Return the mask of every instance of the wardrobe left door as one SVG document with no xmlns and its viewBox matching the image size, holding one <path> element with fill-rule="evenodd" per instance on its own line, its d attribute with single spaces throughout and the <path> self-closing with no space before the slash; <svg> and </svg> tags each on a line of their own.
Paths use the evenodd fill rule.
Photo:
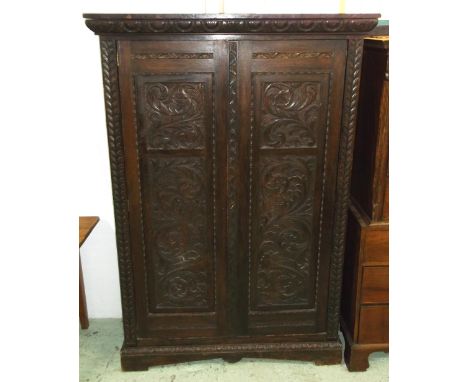
<svg viewBox="0 0 468 382">
<path fill-rule="evenodd" d="M 200 41 L 135 40 L 119 42 L 118 51 L 119 79 L 130 226 L 132 259 L 134 266 L 134 279 L 138 345 L 147 345 L 191 341 L 212 341 L 213 337 L 225 335 L 227 326 L 224 306 L 226 302 L 225 237 L 225 178 L 226 158 L 224 126 L 226 118 L 225 109 L 228 68 L 226 43 L 222 41 Z"/>
</svg>

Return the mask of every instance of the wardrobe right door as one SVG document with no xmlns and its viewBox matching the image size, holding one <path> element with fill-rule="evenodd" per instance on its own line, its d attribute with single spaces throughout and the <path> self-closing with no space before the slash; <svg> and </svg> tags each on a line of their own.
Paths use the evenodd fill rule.
<svg viewBox="0 0 468 382">
<path fill-rule="evenodd" d="M 346 52 L 346 40 L 290 40 L 279 41 L 239 41 L 237 50 L 239 118 L 239 174 L 240 181 L 239 220 L 239 276 L 241 288 L 239 301 L 241 317 L 245 331 L 250 335 L 263 334 L 326 334 L 327 308 L 334 210 Z"/>
</svg>

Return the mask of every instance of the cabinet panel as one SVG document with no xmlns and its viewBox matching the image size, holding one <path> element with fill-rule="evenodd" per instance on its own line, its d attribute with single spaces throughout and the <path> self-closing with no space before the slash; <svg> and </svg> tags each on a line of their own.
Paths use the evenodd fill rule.
<svg viewBox="0 0 468 382">
<path fill-rule="evenodd" d="M 389 303 L 389 270 L 388 266 L 378 266 L 374 267 L 363 267 L 362 283 L 361 290 L 361 304 Z"/>
<path fill-rule="evenodd" d="M 195 336 L 202 337 L 217 335 L 224 331 L 225 314 L 222 308 L 225 297 L 223 262 L 225 255 L 223 251 L 224 231 L 218 227 L 223 218 L 223 198 L 224 156 L 218 146 L 223 146 L 224 132 L 219 126 L 224 114 L 219 112 L 224 90 L 222 81 L 228 69 L 220 64 L 225 54 L 225 43 L 176 42 L 160 43 L 135 41 L 120 43 L 120 80 L 124 89 L 122 102 L 125 135 L 126 163 L 130 205 L 136 205 L 129 212 L 134 236 L 141 239 L 133 243 L 133 254 L 138 274 L 143 275 L 136 282 L 136 294 L 140 326 L 139 331 L 140 338 L 176 338 L 191 335 L 196 330 Z M 195 63 L 189 71 L 184 65 L 191 61 Z"/>
<path fill-rule="evenodd" d="M 363 248 L 363 262 L 367 264 L 378 263 L 389 263 L 389 235 L 388 228 L 389 227 L 385 226 L 380 229 L 368 230 L 364 239 Z"/>
<path fill-rule="evenodd" d="M 146 229 L 145 241 L 148 261 L 148 294 L 150 311 L 213 310 L 213 274 L 214 254 L 213 216 L 215 192 L 211 175 L 213 166 L 209 150 L 213 133 L 212 118 L 212 86 L 211 75 L 157 76 L 135 75 L 137 116 L 137 132 L 139 141 L 142 176 L 143 221 Z"/>
<path fill-rule="evenodd" d="M 389 339 L 389 305 L 380 305 L 378 306 L 362 306 L 360 310 L 358 342 L 363 344 L 368 343 L 388 343 Z"/>
<path fill-rule="evenodd" d="M 262 155 L 258 163 L 258 176 L 254 181 L 255 194 L 253 207 L 252 230 L 253 240 L 252 262 L 252 310 L 264 309 L 313 308 L 315 299 L 315 285 L 311 270 L 316 268 L 312 251 L 314 247 L 313 236 L 313 207 L 316 165 L 316 158 L 312 156 L 285 155 L 280 157 L 273 155 Z"/>
<path fill-rule="evenodd" d="M 243 41 L 240 45 L 240 77 L 241 178 L 246 180 L 244 187 L 245 202 L 241 202 L 241 221 L 243 240 L 242 273 L 247 275 L 245 294 L 247 298 L 242 310 L 247 312 L 247 327 L 250 334 L 261 334 L 281 332 L 325 332 L 327 287 L 331 247 L 332 213 L 336 175 L 330 164 L 337 160 L 343 73 L 341 66 L 344 61 L 347 46 L 339 41 L 265 41 L 261 42 Z"/>
</svg>

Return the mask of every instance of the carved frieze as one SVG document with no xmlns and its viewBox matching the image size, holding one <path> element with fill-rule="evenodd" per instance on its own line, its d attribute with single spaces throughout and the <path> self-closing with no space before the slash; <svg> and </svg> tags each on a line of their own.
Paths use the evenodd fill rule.
<svg viewBox="0 0 468 382">
<path fill-rule="evenodd" d="M 150 53 L 136 53 L 131 55 L 131 58 L 135 60 L 141 60 L 162 59 L 213 59 L 213 53 L 194 53 L 172 52 L 152 52 Z"/>
<path fill-rule="evenodd" d="M 252 54 L 252 59 L 297 59 L 326 58 L 331 58 L 335 55 L 333 51 L 314 52 L 315 51 L 301 51 L 299 52 L 256 52 Z"/>
</svg>

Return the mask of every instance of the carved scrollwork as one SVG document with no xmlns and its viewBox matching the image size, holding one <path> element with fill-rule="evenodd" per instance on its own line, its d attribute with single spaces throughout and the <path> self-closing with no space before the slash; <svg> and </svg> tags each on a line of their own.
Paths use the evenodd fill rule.
<svg viewBox="0 0 468 382">
<path fill-rule="evenodd" d="M 307 58 L 305 59 L 312 58 L 331 58 L 334 56 L 334 52 L 332 51 L 315 52 L 309 51 L 303 52 L 256 52 L 252 54 L 252 59 L 300 59 Z"/>
<path fill-rule="evenodd" d="M 193 53 L 171 52 L 156 52 L 154 53 L 136 53 L 131 55 L 131 58 L 135 60 L 141 60 L 162 59 L 213 59 L 213 53 Z"/>
<path fill-rule="evenodd" d="M 205 115 L 204 111 L 205 99 L 205 83 L 154 82 L 145 83 L 144 97 L 146 102 L 144 120 L 145 129 L 143 133 L 149 149 L 199 149 L 204 147 L 205 143 Z"/>
<path fill-rule="evenodd" d="M 238 93 L 238 64 L 237 66 L 238 45 L 238 41 L 230 41 L 228 46 L 229 50 L 229 87 L 228 110 L 228 138 L 227 161 L 227 213 L 228 235 L 227 239 L 228 277 L 228 290 L 229 296 L 228 312 L 233 330 L 237 330 L 240 324 L 238 308 L 239 294 L 237 268 L 238 270 L 238 252 L 239 242 L 238 238 L 239 220 L 239 191 L 238 187 L 239 177 L 239 116 Z"/>
<path fill-rule="evenodd" d="M 263 84 L 261 107 L 261 115 L 260 126 L 261 132 L 260 143 L 262 148 L 275 147 L 280 148 L 315 147 L 317 143 L 316 140 L 316 128 L 315 124 L 319 116 L 319 110 L 321 105 L 320 96 L 320 84 L 315 82 L 301 81 L 299 82 L 290 81 L 286 82 L 267 82 Z"/>
<path fill-rule="evenodd" d="M 312 252 L 312 237 L 313 187 L 315 175 L 315 159 L 311 157 L 294 156 L 276 157 L 265 156 L 260 159 L 257 199 L 258 210 L 256 214 L 258 220 L 254 252 L 254 258 L 258 261 L 256 276 L 257 280 L 256 293 L 257 306 L 261 307 L 283 305 L 303 306 L 311 304 L 312 289 L 313 285 L 310 280 L 310 259 Z"/>
<path fill-rule="evenodd" d="M 152 206 L 151 214 L 153 230 L 153 260 L 156 271 L 155 284 L 155 308 L 174 308 L 200 307 L 205 308 L 209 306 L 208 290 L 210 283 L 210 253 L 207 241 L 208 234 L 207 177 L 204 161 L 200 156 L 189 158 L 164 158 L 152 159 L 150 163 Z"/>
</svg>

